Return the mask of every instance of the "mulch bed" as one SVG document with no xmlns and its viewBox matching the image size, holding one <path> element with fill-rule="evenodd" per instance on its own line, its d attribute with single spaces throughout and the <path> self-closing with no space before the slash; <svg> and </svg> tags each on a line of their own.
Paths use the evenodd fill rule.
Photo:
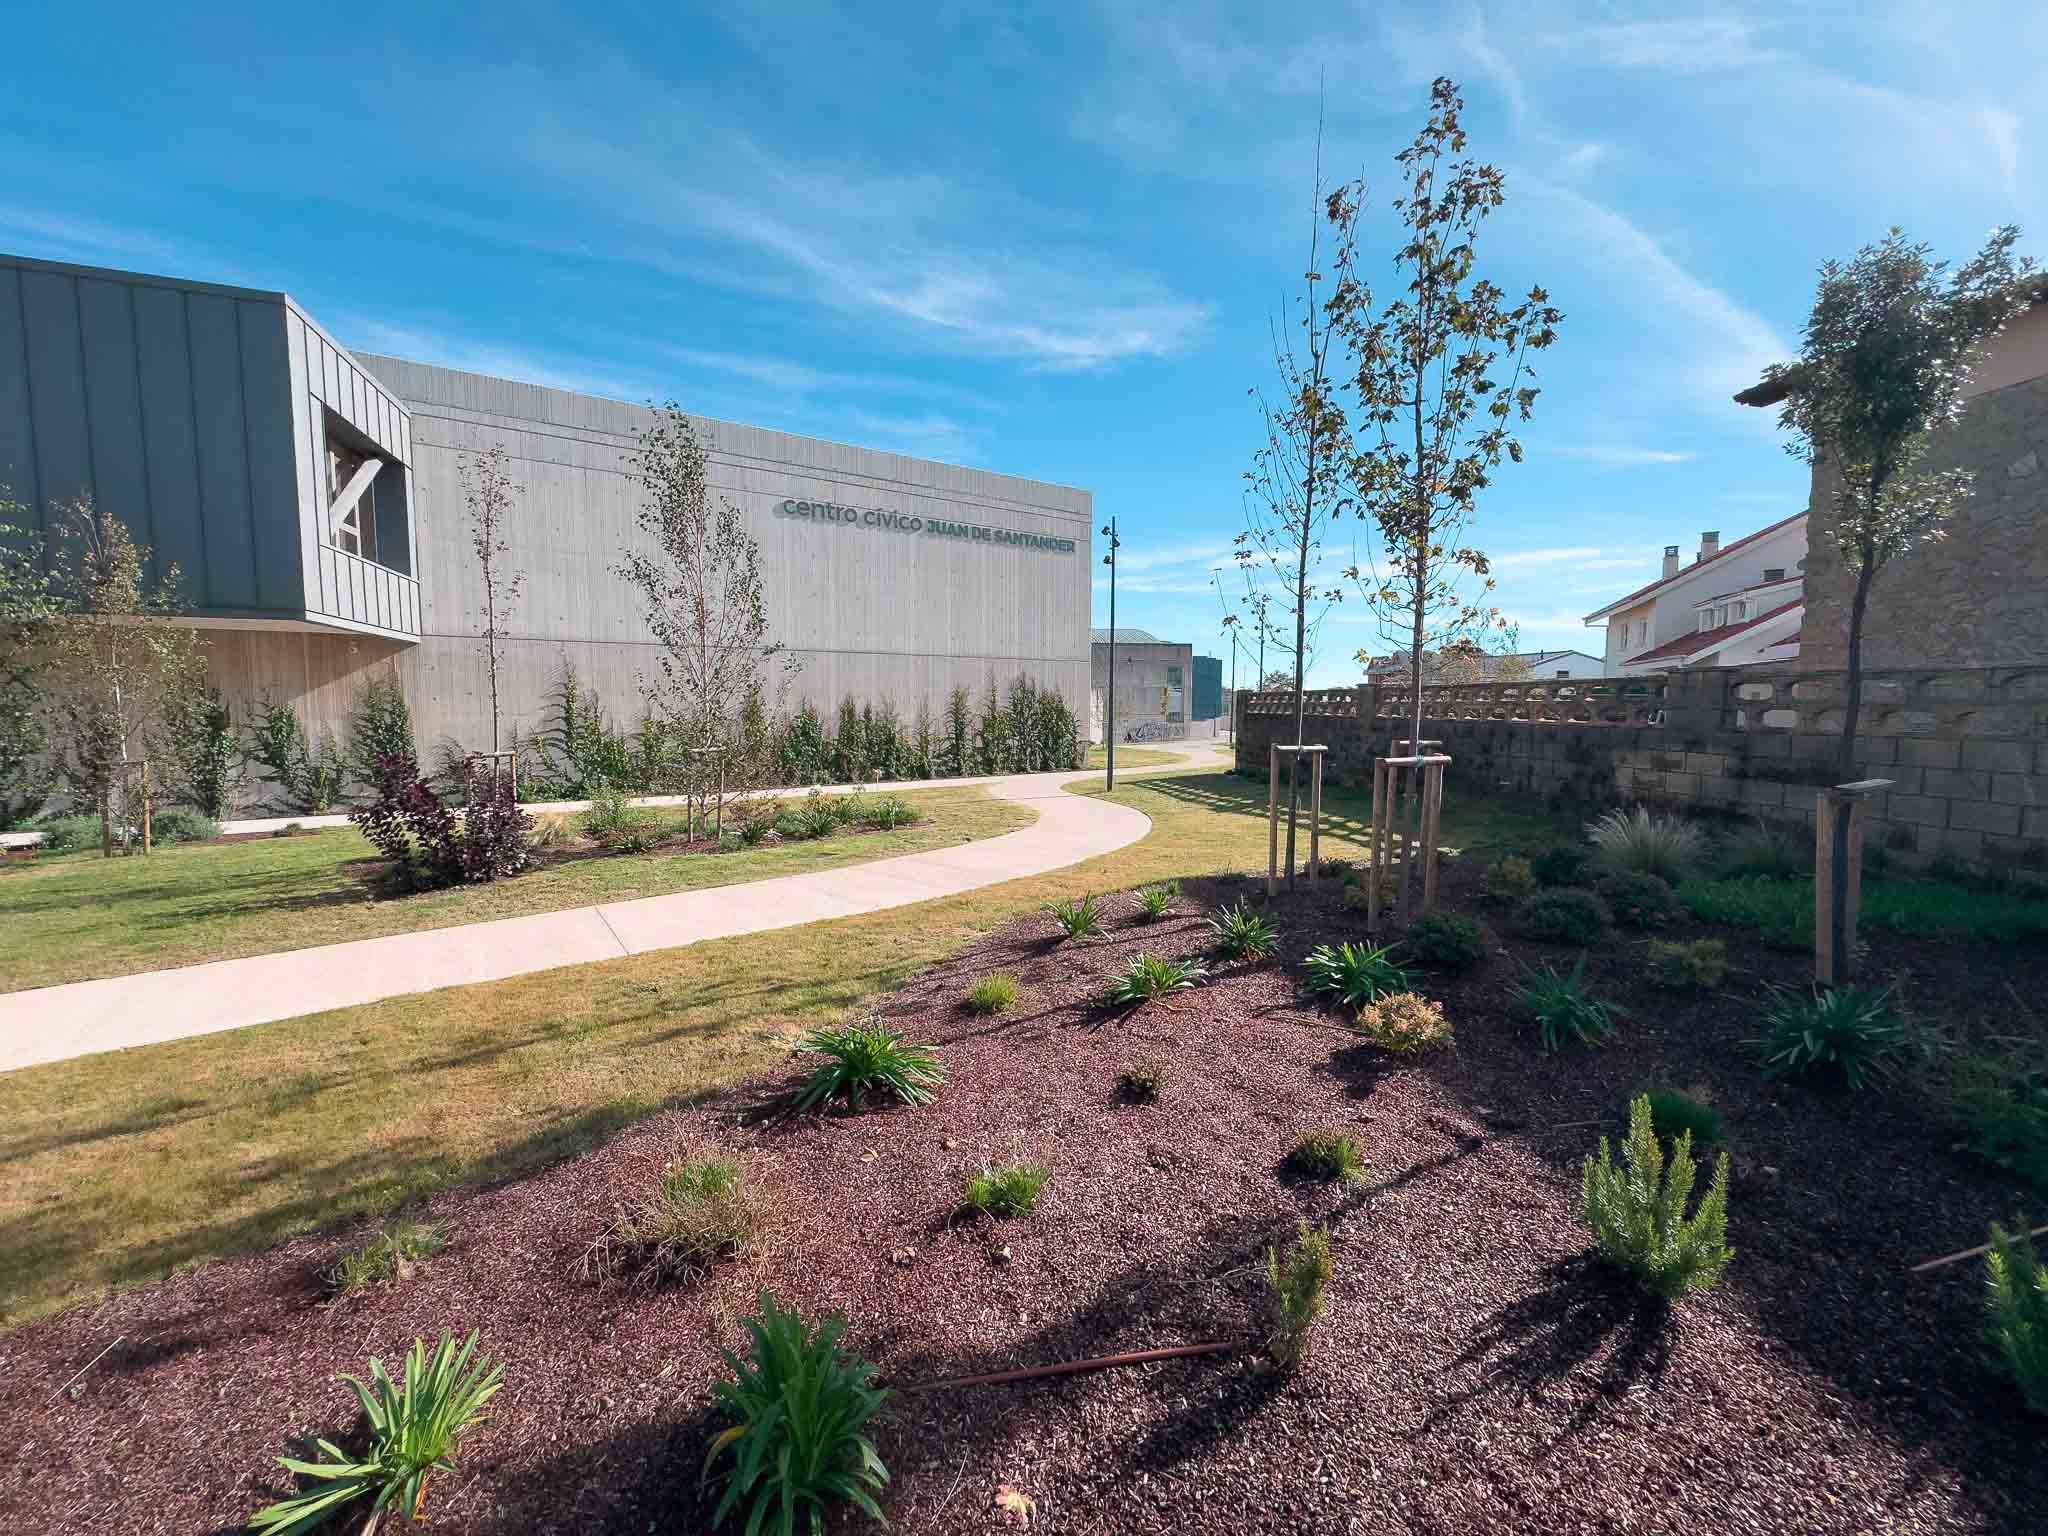
<svg viewBox="0 0 2048 1536">
<path fill-rule="evenodd" d="M 879 1430 L 892 1528 L 917 1534 L 1019 1529 L 994 1499 L 1006 1487 L 1035 1502 L 1035 1530 L 1067 1532 L 2037 1532 L 2048 1508 L 2043 1438 L 1973 1357 L 1981 1272 L 1972 1263 L 1908 1277 L 1909 1263 L 1969 1245 L 2027 1202 L 2021 1186 L 1971 1158 L 1920 1097 L 1769 1085 L 1741 1044 L 1757 977 L 1797 978 L 1801 961 L 1730 935 L 1733 977 L 1720 995 L 1685 999 L 1640 986 L 1641 937 L 1616 937 L 1588 961 L 1588 982 L 1632 1011 L 1607 1049 L 1542 1056 L 1505 1008 L 1523 960 L 1569 956 L 1515 943 L 1466 978 L 1430 983 L 1457 1026 L 1457 1049 L 1417 1064 L 1392 1064 L 1296 995 L 1296 962 L 1313 943 L 1359 931 L 1328 888 L 1279 901 L 1280 960 L 1217 966 L 1201 991 L 1123 1015 L 1097 1004 L 1104 977 L 1143 947 L 1192 956 L 1208 937 L 1200 912 L 1257 887 L 1228 881 L 1189 886 L 1180 914 L 1146 927 L 1115 897 L 1108 941 L 1062 945 L 1048 917 L 1020 917 L 885 1003 L 909 1034 L 937 1042 L 950 1077 L 934 1107 L 792 1119 L 777 1106 L 803 1070 L 656 1120 L 548 1173 L 435 1201 L 452 1242 L 402 1280 L 334 1303 L 322 1277 L 364 1231 L 329 1233 L 127 1293 L 0 1337 L 0 1507 L 16 1530 L 228 1531 L 286 1487 L 272 1460 L 296 1433 L 347 1433 L 350 1398 L 330 1378 L 442 1327 L 480 1326 L 509 1383 L 454 1474 L 432 1480 L 426 1512 L 438 1529 L 484 1532 L 700 1532 L 712 1507 L 698 1484 L 718 1356 L 759 1291 L 851 1317 L 851 1341 L 898 1383 L 1254 1334 L 1265 1249 L 1305 1219 L 1331 1223 L 1337 1278 L 1312 1357 L 1296 1378 L 1276 1377 L 1251 1353 L 897 1399 Z M 1710 1089 L 1734 1141 L 1730 1236 L 1739 1253 L 1722 1287 L 1661 1316 L 1586 1259 L 1577 1172 L 1598 1131 L 1554 1126 L 1619 1116 L 1625 1095 L 1650 1081 Z M 668 1289 L 596 1291 L 573 1273 L 581 1250 L 680 1144 L 733 1148 L 770 1212 L 766 1239 L 701 1281 Z M 1884 938 L 1879 959 L 1917 1009 L 1992 1020 L 2045 990 L 2048 956 Z M 1001 1224 L 957 1212 L 963 1177 L 983 1160 L 1042 1159 L 1054 1172 L 1038 1214 Z M 1320 1123 L 1354 1128 L 1373 1164 L 1360 1189 L 1288 1181 L 1280 1165 L 1299 1132 Z M 993 1021 L 968 1018 L 959 995 L 993 970 L 1019 978 L 1020 1005 Z M 1120 1104 L 1115 1074 L 1148 1059 L 1169 1071 L 1159 1105 Z M 1449 904 L 1473 910 L 1468 873 L 1452 869 Z"/>
</svg>

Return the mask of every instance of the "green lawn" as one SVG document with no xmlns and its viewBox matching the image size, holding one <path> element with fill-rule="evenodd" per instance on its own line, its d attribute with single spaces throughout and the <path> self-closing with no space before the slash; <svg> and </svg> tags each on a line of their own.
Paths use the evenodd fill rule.
<svg viewBox="0 0 2048 1536">
<path fill-rule="evenodd" d="M 1129 745 L 1118 745 L 1117 762 L 1120 769 L 1152 768 L 1176 763 L 1181 760 L 1173 753 Z M 1085 766 L 1091 769 L 1104 770 L 1107 766 L 1107 751 L 1104 744 L 1091 745 Z"/>
<path fill-rule="evenodd" d="M 998 835 L 1033 821 L 1036 813 L 973 787 L 906 794 L 922 821 L 890 832 L 846 831 L 833 837 L 712 855 L 655 852 L 577 859 L 501 882 L 391 898 L 373 892 L 374 849 L 351 827 L 302 836 L 164 849 L 148 857 L 103 858 L 94 852 L 0 863 L 0 927 L 7 956 L 0 992 L 650 896 L 856 863 Z"/>
<path fill-rule="evenodd" d="M 385 1212 L 439 1188 L 533 1169 L 584 1150 L 629 1123 L 775 1066 L 801 1031 L 840 1018 L 1009 917 L 1055 899 L 1224 870 L 1265 867 L 1264 786 L 1215 774 L 1165 776 L 1121 785 L 1113 798 L 1152 817 L 1151 833 L 1133 845 L 1065 870 L 903 909 L 409 997 L 231 1032 L 0 1074 L 0 1321 L 19 1322 L 116 1285 L 148 1281 L 179 1265 L 264 1246 L 352 1213 Z M 1504 846 L 1552 841 L 1554 829 L 1509 801 L 1452 799 L 1445 807 L 1444 843 L 1490 858 Z M 1330 792 L 1329 856 L 1356 855 L 1369 811 L 1364 800 Z"/>
</svg>

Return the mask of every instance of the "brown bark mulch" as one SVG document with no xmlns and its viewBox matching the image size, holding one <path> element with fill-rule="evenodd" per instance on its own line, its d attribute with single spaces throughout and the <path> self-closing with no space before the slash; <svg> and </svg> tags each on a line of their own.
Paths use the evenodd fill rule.
<svg viewBox="0 0 2048 1536">
<path fill-rule="evenodd" d="M 1178 914 L 1146 926 L 1116 897 L 1107 941 L 1061 944 L 1049 917 L 1019 918 L 885 1002 L 900 1028 L 938 1045 L 949 1079 L 935 1106 L 824 1119 L 779 1112 L 803 1069 L 645 1124 L 551 1172 L 435 1201 L 450 1245 L 397 1282 L 334 1302 L 323 1276 L 368 1229 L 311 1236 L 0 1335 L 0 1508 L 11 1530 L 228 1531 L 287 1487 L 273 1460 L 295 1435 L 348 1433 L 350 1399 L 331 1377 L 440 1329 L 480 1327 L 508 1382 L 455 1472 L 430 1482 L 429 1525 L 464 1532 L 701 1532 L 712 1506 L 698 1484 L 717 1358 L 762 1287 L 805 1309 L 843 1309 L 853 1343 L 898 1383 L 1255 1334 L 1265 1249 L 1305 1220 L 1331 1223 L 1336 1274 L 1328 1313 L 1303 1371 L 1283 1379 L 1253 1352 L 896 1399 L 879 1428 L 892 1528 L 917 1534 L 1021 1529 L 998 1490 L 1031 1500 L 1034 1530 L 1067 1532 L 2015 1532 L 2048 1529 L 2044 1436 L 1976 1362 L 1978 1267 L 1907 1276 L 1909 1263 L 1966 1246 L 2025 1206 L 2023 1187 L 1971 1157 L 1920 1094 L 1861 1094 L 1764 1083 L 1741 1043 L 1758 977 L 1798 978 L 1800 960 L 1730 937 L 1735 974 L 1717 995 L 1679 998 L 1641 986 L 1642 938 L 1618 935 L 1589 959 L 1587 982 L 1631 1011 L 1608 1048 L 1543 1056 L 1505 1002 L 1527 962 L 1570 955 L 1514 943 L 1466 978 L 1428 981 L 1457 1027 L 1456 1049 L 1419 1063 L 1391 1063 L 1295 991 L 1301 954 L 1360 926 L 1326 888 L 1277 903 L 1285 953 L 1263 964 L 1220 963 L 1197 992 L 1124 1014 L 1098 1004 L 1105 977 L 1143 947 L 1192 956 L 1206 946 L 1205 912 L 1256 886 L 1225 880 L 1188 888 Z M 1618 1119 L 1626 1095 L 1651 1082 L 1708 1090 L 1731 1131 L 1733 1265 L 1721 1287 L 1661 1315 L 1588 1260 L 1576 1180 L 1598 1130 L 1566 1123 Z M 734 1150 L 769 1212 L 763 1240 L 699 1282 L 598 1292 L 574 1274 L 580 1251 L 681 1145 Z M 1878 958 L 1915 1009 L 1983 1021 L 2044 990 L 2048 955 L 1886 938 Z M 1037 1214 L 999 1224 L 959 1213 L 962 1178 L 983 1162 L 1025 1157 L 1054 1171 Z M 1319 1124 L 1360 1134 L 1372 1169 L 1356 1189 L 1290 1181 L 1280 1165 L 1297 1135 Z M 1018 1007 L 989 1021 L 959 1010 L 965 987 L 994 970 L 1021 981 Z M 1167 1068 L 1161 1103 L 1120 1103 L 1116 1073 L 1145 1060 Z"/>
</svg>

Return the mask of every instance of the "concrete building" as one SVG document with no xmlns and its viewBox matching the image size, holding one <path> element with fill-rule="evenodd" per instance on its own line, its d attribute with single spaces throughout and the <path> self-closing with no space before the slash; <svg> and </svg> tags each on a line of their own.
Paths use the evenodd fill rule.
<svg viewBox="0 0 2048 1536">
<path fill-rule="evenodd" d="M 1605 673 L 1604 659 L 1580 651 L 1567 649 L 1497 655 L 1484 652 L 1474 659 L 1468 652 L 1445 657 L 1425 656 L 1425 681 L 1486 682 L 1509 680 L 1527 681 L 1602 677 Z M 1403 652 L 1371 660 L 1366 681 L 1374 685 L 1405 682 L 1411 673 L 1411 658 Z"/>
<path fill-rule="evenodd" d="M 1678 545 L 1665 546 L 1662 575 L 1655 581 L 1585 616 L 1585 624 L 1606 626 L 1604 673 L 1609 676 L 1641 675 L 1689 667 L 1782 664 L 1799 660 L 1803 580 L 1807 559 L 1807 515 L 1801 511 L 1723 547 L 1717 531 L 1703 531 L 1696 560 L 1682 565 Z"/>
<path fill-rule="evenodd" d="M 549 687 L 567 660 L 623 726 L 641 713 L 638 678 L 656 658 L 636 597 L 613 568 L 637 536 L 638 490 L 624 459 L 655 414 L 644 407 L 347 350 L 287 295 L 0 256 L 0 479 L 35 528 L 80 494 L 121 517 L 161 564 L 176 563 L 193 622 L 209 630 L 212 677 L 234 703 L 291 702 L 312 733 L 340 729 L 363 682 L 394 668 L 410 699 L 421 745 L 489 746 L 488 704 L 482 689 L 481 588 L 459 479 L 462 466 L 502 443 L 515 483 L 508 564 L 527 573 L 503 656 L 506 725 L 531 733 L 543 724 Z M 697 418 L 714 488 L 739 508 L 761 548 L 772 633 L 803 664 L 793 692 L 828 708 L 842 697 L 940 709 L 949 690 L 1025 674 L 1086 710 L 1093 500 L 1088 491 Z"/>
<path fill-rule="evenodd" d="M 1974 473 L 1973 494 L 1963 502 L 1947 535 L 1887 564 L 1873 580 L 1864 624 L 1863 663 L 1874 668 L 1971 667 L 2048 662 L 2048 530 L 2048 281 L 2042 281 L 2036 302 L 1982 349 L 1963 391 L 1966 404 L 1960 422 L 1936 435 L 1921 466 L 1927 472 L 1961 467 Z M 1846 668 L 1849 615 L 1855 582 L 1833 538 L 1824 532 L 1836 489 L 1825 464 L 1815 467 L 1808 515 L 1815 518 L 1795 654 L 1808 669 Z M 1773 407 L 1784 398 L 1781 388 L 1760 384 L 1735 397 L 1743 404 Z"/>
<path fill-rule="evenodd" d="M 1194 668 L 1193 645 L 1162 641 L 1145 630 L 1120 627 L 1115 632 L 1115 728 L 1118 740 L 1175 739 L 1186 735 L 1190 704 L 1188 692 Z M 1111 660 L 1110 630 L 1098 628 L 1091 631 L 1093 740 L 1106 740 Z"/>
</svg>

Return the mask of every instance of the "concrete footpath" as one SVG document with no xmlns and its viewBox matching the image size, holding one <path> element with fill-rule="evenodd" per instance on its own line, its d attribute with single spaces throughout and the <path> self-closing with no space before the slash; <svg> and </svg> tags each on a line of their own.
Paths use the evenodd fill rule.
<svg viewBox="0 0 2048 1536">
<path fill-rule="evenodd" d="M 1138 811 L 1063 789 L 1077 777 L 1070 772 L 945 782 L 987 784 L 994 797 L 1028 805 L 1038 813 L 1033 825 L 993 838 L 835 869 L 593 906 L 0 994 L 0 1071 L 237 1028 L 405 995 L 914 904 L 1056 869 L 1129 845 L 1147 833 L 1150 820 Z M 1213 742 L 1152 745 L 1175 753 L 1188 767 L 1223 762 Z M 887 785 L 890 791 L 937 785 Z"/>
</svg>

